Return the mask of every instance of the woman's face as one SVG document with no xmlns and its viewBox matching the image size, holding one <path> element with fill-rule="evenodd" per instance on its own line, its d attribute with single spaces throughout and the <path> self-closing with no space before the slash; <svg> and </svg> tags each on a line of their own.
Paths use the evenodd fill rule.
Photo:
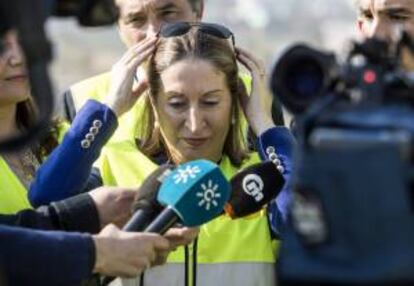
<svg viewBox="0 0 414 286">
<path fill-rule="evenodd" d="M 29 84 L 22 52 L 18 43 L 16 32 L 10 31 L 4 36 L 2 45 L 4 49 L 2 53 L 0 53 L 0 107 L 21 102 L 27 100 L 29 97 Z"/>
<path fill-rule="evenodd" d="M 186 59 L 169 66 L 161 75 L 161 92 L 157 96 L 155 103 L 156 115 L 160 125 L 162 136 L 175 163 L 181 163 L 202 158 L 216 162 L 221 159 L 224 145 L 230 126 L 232 105 L 231 95 L 226 82 L 224 74 L 207 61 L 198 59 Z"/>
</svg>

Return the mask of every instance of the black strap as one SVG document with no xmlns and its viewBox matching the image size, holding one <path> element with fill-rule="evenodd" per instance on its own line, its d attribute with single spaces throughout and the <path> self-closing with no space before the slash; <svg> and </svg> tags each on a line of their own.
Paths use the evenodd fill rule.
<svg viewBox="0 0 414 286">
<path fill-rule="evenodd" d="M 189 286 L 188 275 L 188 270 L 189 250 L 187 244 L 184 249 L 185 258 L 184 273 L 184 286 Z"/>
<path fill-rule="evenodd" d="M 193 277 L 192 275 L 193 281 L 192 286 L 196 286 L 197 284 L 197 251 L 198 237 L 196 237 L 194 241 L 193 248 L 193 262 L 192 260 L 193 266 Z"/>
<path fill-rule="evenodd" d="M 142 272 L 140 276 L 140 286 L 144 286 L 144 284 L 145 272 Z"/>
</svg>

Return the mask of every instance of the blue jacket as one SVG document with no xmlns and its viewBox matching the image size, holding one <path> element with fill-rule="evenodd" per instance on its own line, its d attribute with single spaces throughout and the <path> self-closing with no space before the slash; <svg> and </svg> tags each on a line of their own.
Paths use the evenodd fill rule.
<svg viewBox="0 0 414 286">
<path fill-rule="evenodd" d="M 93 162 L 99 157 L 100 150 L 114 132 L 117 126 L 117 120 L 115 114 L 105 105 L 90 99 L 77 114 L 71 128 L 66 135 L 61 145 L 53 151 L 49 158 L 39 169 L 29 191 L 29 198 L 32 204 L 36 206 L 72 196 L 82 191 L 87 183 Z M 287 210 L 290 199 L 289 181 L 292 165 L 291 161 L 294 143 L 294 138 L 288 129 L 284 127 L 276 127 L 268 130 L 259 136 L 257 143 L 258 152 L 263 160 L 271 160 L 276 155 L 283 169 L 283 175 L 287 183 L 274 202 L 270 204 L 269 208 L 272 230 L 279 235 L 287 215 Z M 94 137 L 90 136 L 94 124 L 99 126 L 99 132 Z M 88 180 L 99 181 L 99 175 L 93 174 Z"/>
<path fill-rule="evenodd" d="M 0 226 L 0 285 L 20 286 L 21 285 L 59 285 L 63 286 L 68 285 L 79 285 L 82 281 L 90 276 L 95 263 L 95 248 L 91 236 L 86 234 L 43 231 L 38 231 L 21 228 L 4 226 Z"/>
<path fill-rule="evenodd" d="M 73 122 L 71 127 L 66 134 L 62 142 L 50 155 L 44 164 L 42 164 L 36 174 L 35 179 L 30 185 L 29 194 L 29 199 L 32 205 L 36 207 L 49 204 L 50 202 L 62 200 L 80 193 L 84 190 L 90 190 L 103 184 L 100 177 L 96 172 L 91 172 L 93 162 L 99 157 L 101 149 L 109 139 L 117 127 L 117 118 L 109 107 L 90 99 L 80 111 Z"/>
<path fill-rule="evenodd" d="M 282 236 L 283 229 L 288 216 L 288 211 L 292 197 L 290 176 L 292 172 L 292 161 L 294 149 L 296 142 L 291 132 L 286 127 L 276 127 L 265 131 L 258 139 L 256 147 L 263 161 L 275 159 L 273 157 L 280 161 L 281 165 L 283 168 L 282 174 L 285 180 L 285 184 L 282 190 L 276 198 L 268 206 L 268 213 L 271 227 L 273 232 L 277 235 Z"/>
</svg>

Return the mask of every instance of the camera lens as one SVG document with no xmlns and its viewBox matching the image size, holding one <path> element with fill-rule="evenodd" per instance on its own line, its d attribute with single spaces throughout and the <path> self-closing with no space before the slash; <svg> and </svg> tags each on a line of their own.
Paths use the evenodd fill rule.
<svg viewBox="0 0 414 286">
<path fill-rule="evenodd" d="M 315 60 L 309 59 L 299 59 L 296 63 L 292 63 L 292 68 L 286 71 L 286 77 L 285 81 L 289 92 L 305 100 L 312 97 L 316 94 L 318 94 L 323 86 L 323 82 L 324 76 L 323 72 L 321 68 Z"/>
<path fill-rule="evenodd" d="M 332 79 L 330 77 L 332 68 L 335 67 L 336 60 L 333 54 L 327 54 L 313 49 L 305 45 L 298 45 L 291 48 L 281 56 L 272 73 L 271 82 L 271 88 L 274 95 L 278 97 L 284 106 L 291 112 L 295 114 L 299 114 L 305 111 L 308 106 L 318 97 L 323 96 L 327 91 Z"/>
</svg>

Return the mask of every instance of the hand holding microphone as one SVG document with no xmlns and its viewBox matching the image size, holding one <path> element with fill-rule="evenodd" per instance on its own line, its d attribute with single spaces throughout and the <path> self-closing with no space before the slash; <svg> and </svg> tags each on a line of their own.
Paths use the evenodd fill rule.
<svg viewBox="0 0 414 286">
<path fill-rule="evenodd" d="M 226 202 L 230 196 L 230 185 L 217 165 L 207 160 L 196 160 L 181 165 L 171 171 L 164 172 L 169 168 L 156 170 L 147 180 L 145 185 L 149 188 L 144 190 L 142 185 L 142 191 L 146 191 L 150 202 L 142 203 L 142 207 L 151 206 L 156 203 L 153 197 L 157 194 L 157 201 L 161 206 L 166 206 L 156 218 L 146 227 L 148 223 L 148 219 L 152 214 L 148 215 L 145 210 L 139 209 L 125 226 L 123 230 L 132 231 L 136 231 L 139 229 L 145 228 L 144 232 L 164 234 L 169 229 L 179 220 L 185 226 L 191 227 L 201 225 L 215 218 L 221 213 Z M 108 284 L 115 278 L 111 277 L 103 277 L 103 286 Z M 156 183 L 162 181 L 161 185 L 157 191 L 158 183 Z"/>
</svg>

